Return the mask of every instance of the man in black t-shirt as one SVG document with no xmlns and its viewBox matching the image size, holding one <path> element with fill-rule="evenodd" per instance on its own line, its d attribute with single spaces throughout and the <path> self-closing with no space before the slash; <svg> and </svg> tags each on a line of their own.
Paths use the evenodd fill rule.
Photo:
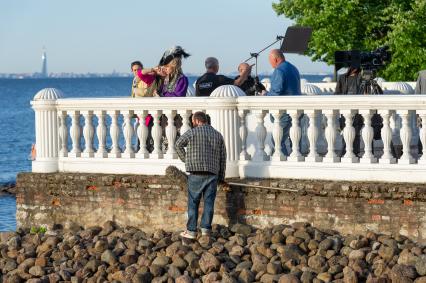
<svg viewBox="0 0 426 283">
<path fill-rule="evenodd" d="M 208 96 L 218 87 L 224 85 L 235 85 L 239 86 L 244 83 L 248 76 L 249 72 L 243 73 L 239 78 L 235 80 L 222 75 L 217 75 L 219 68 L 219 63 L 217 59 L 213 57 L 208 57 L 205 61 L 206 73 L 197 79 L 195 89 L 196 89 L 195 96 Z"/>
</svg>

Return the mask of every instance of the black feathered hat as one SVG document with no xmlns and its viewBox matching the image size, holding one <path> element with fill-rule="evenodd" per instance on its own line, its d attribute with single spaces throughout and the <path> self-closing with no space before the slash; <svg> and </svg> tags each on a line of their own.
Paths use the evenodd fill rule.
<svg viewBox="0 0 426 283">
<path fill-rule="evenodd" d="M 190 54 L 186 53 L 182 48 L 181 46 L 175 46 L 169 49 L 170 50 L 165 51 L 159 63 L 160 66 L 162 66 L 166 65 L 175 58 L 182 58 L 182 57 L 186 58 L 190 56 Z"/>
</svg>

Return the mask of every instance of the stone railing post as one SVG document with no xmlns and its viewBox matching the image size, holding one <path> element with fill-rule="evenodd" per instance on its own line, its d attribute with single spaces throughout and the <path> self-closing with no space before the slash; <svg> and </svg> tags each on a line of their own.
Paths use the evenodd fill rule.
<svg viewBox="0 0 426 283">
<path fill-rule="evenodd" d="M 218 99 L 231 98 L 235 98 L 227 107 L 219 107 L 208 113 L 211 117 L 211 125 L 223 135 L 227 152 L 226 177 L 239 177 L 239 167 L 238 163 L 241 151 L 240 132 L 240 118 L 236 104 L 236 97 L 245 96 L 245 93 L 238 87 L 229 85 L 225 85 L 215 89 L 210 96 Z"/>
<path fill-rule="evenodd" d="M 53 88 L 47 88 L 40 91 L 35 95 L 31 104 L 35 112 L 36 151 L 36 157 L 32 164 L 32 172 L 46 173 L 58 171 L 59 139 L 58 128 L 58 119 L 56 104 L 56 100 L 64 96 L 60 90 Z"/>
</svg>

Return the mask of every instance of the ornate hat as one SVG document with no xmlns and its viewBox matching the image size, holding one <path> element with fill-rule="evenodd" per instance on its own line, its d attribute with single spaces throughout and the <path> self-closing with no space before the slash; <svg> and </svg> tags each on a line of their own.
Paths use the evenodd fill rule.
<svg viewBox="0 0 426 283">
<path fill-rule="evenodd" d="M 190 54 L 186 53 L 182 48 L 181 46 L 175 46 L 165 51 L 159 63 L 160 66 L 162 66 L 166 65 L 175 58 L 182 58 L 182 57 L 186 58 L 190 56 Z"/>
</svg>

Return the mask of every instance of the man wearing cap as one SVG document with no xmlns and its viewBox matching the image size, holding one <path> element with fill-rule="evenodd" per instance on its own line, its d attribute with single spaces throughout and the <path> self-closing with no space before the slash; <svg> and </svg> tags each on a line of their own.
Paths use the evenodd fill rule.
<svg viewBox="0 0 426 283">
<path fill-rule="evenodd" d="M 221 75 L 217 75 L 219 68 L 219 64 L 218 60 L 214 57 L 208 57 L 205 61 L 206 73 L 197 79 L 195 89 L 196 89 L 195 96 L 208 96 L 218 87 L 224 85 L 234 85 L 239 86 L 243 84 L 249 75 L 249 69 L 245 70 L 245 72 L 241 74 L 239 78 L 234 80 L 225 76 Z"/>
</svg>

